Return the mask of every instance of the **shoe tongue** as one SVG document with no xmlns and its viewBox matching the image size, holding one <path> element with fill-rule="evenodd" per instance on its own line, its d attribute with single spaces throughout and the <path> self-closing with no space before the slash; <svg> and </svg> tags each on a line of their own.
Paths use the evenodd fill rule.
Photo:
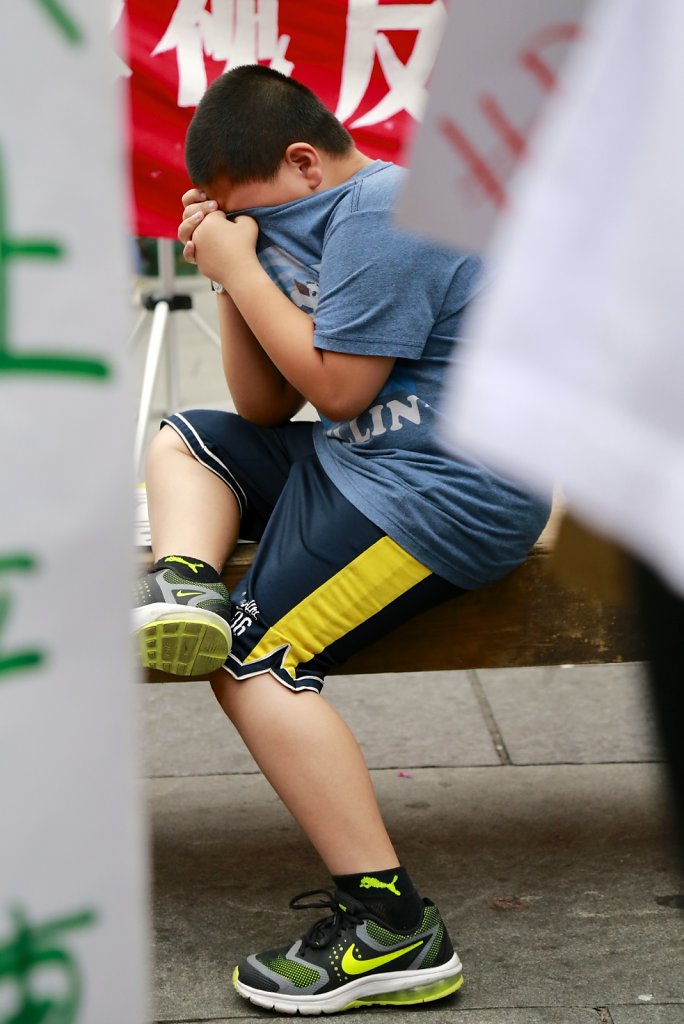
<svg viewBox="0 0 684 1024">
<path fill-rule="evenodd" d="M 420 926 L 422 914 L 414 921 L 397 923 L 387 912 L 387 903 L 381 900 L 362 902 L 344 891 L 336 889 L 334 893 L 334 898 L 340 909 L 361 918 L 374 921 L 383 927 L 403 931 L 410 931 Z"/>
<path fill-rule="evenodd" d="M 349 894 L 337 888 L 334 892 L 334 900 L 342 911 L 353 914 L 359 914 L 368 915 L 368 909 L 364 904 Z"/>
</svg>

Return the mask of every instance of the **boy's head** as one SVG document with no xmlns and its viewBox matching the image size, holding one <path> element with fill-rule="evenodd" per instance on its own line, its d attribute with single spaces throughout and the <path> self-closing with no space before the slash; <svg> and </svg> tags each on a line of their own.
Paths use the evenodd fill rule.
<svg viewBox="0 0 684 1024">
<path fill-rule="evenodd" d="M 204 189 L 217 183 L 229 183 L 232 189 L 256 183 L 273 186 L 277 183 L 286 158 L 305 159 L 315 150 L 333 159 L 342 158 L 355 151 L 353 140 L 341 123 L 308 88 L 274 70 L 258 65 L 245 65 L 220 75 L 206 91 L 197 108 L 187 132 L 185 146 L 186 165 L 191 182 Z M 249 194 L 246 189 L 237 192 Z"/>
</svg>

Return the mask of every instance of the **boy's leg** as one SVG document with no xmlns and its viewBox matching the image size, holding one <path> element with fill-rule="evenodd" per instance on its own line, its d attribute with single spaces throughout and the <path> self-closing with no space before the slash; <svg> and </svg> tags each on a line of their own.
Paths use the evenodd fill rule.
<svg viewBox="0 0 684 1024">
<path fill-rule="evenodd" d="M 318 693 L 326 673 L 358 649 L 417 612 L 431 607 L 457 590 L 438 579 L 362 515 L 333 486 L 314 457 L 294 465 L 248 574 L 235 594 L 234 645 L 223 674 L 212 677 L 213 690 L 264 773 L 321 856 L 331 874 L 337 892 L 312 906 L 328 907 L 334 912 L 298 942 L 248 957 L 237 966 L 234 981 L 238 992 L 258 1005 L 289 1013 L 332 1012 L 368 1003 L 405 1004 L 442 998 L 462 984 L 461 966 L 436 907 L 417 894 L 394 849 L 382 819 L 364 757 L 348 727 Z"/>
<path fill-rule="evenodd" d="M 239 507 L 235 495 L 220 478 L 196 460 L 176 431 L 165 425 L 154 439 L 148 451 L 146 467 L 146 486 L 154 556 L 155 562 L 169 555 L 186 554 L 205 561 L 219 573 L 236 544 L 240 525 Z"/>
<path fill-rule="evenodd" d="M 446 597 L 448 589 L 361 515 L 333 487 L 314 458 L 309 435 L 296 437 L 289 431 L 276 463 L 297 453 L 287 466 L 285 485 L 277 484 L 278 515 L 271 517 L 273 495 L 261 495 L 254 479 L 276 479 L 279 467 L 264 463 L 264 443 L 273 456 L 274 435 L 233 421 L 226 446 L 216 444 L 215 424 L 191 414 L 171 421 L 202 467 L 221 465 L 219 476 L 234 492 L 240 511 L 265 499 L 268 514 L 259 514 L 265 533 L 249 575 L 233 598 L 238 604 L 231 624 L 236 635 L 226 672 L 213 679 L 214 690 L 264 772 L 329 867 L 339 892 L 316 906 L 329 906 L 334 914 L 298 943 L 244 960 L 234 978 L 239 992 L 258 1004 L 292 1012 L 330 1011 L 367 1003 L 410 1003 L 439 998 L 460 987 L 462 971 L 436 907 L 418 897 L 389 840 L 361 751 L 343 720 L 317 695 L 327 670 L 403 618 Z M 164 473 L 185 468 L 170 459 L 184 454 L 160 443 L 160 458 L 168 459 Z M 171 517 L 166 547 L 178 550 L 182 524 Z M 202 557 L 216 558 L 217 544 L 210 538 Z M 196 496 L 204 483 L 188 475 L 188 485 Z M 197 503 L 182 514 L 202 517 Z M 185 533 L 183 543 L 194 543 L 193 535 Z M 174 487 L 164 500 L 174 502 Z M 250 480 L 245 501 L 245 473 Z"/>
<path fill-rule="evenodd" d="M 165 425 L 152 443 L 147 455 L 146 480 L 154 559 L 152 570 L 138 581 L 136 587 L 134 618 L 140 661 L 145 668 L 158 669 L 181 676 L 204 675 L 214 671 L 225 661 L 231 646 L 230 622 L 231 612 L 230 596 L 220 579 L 220 571 L 236 542 L 240 521 L 238 504 L 234 495 L 217 476 L 194 459 L 177 433 Z"/>
<path fill-rule="evenodd" d="M 222 707 L 235 726 L 266 777 L 298 822 L 333 876 L 395 868 L 399 862 L 381 817 L 367 766 L 357 743 L 347 725 L 332 707 L 315 692 L 293 693 L 267 673 L 239 682 L 221 671 L 212 678 L 212 687 Z"/>
<path fill-rule="evenodd" d="M 155 562 L 151 572 L 137 582 L 134 619 L 142 666 L 181 676 L 208 675 L 223 664 L 231 648 L 231 598 L 220 579 L 220 573 L 243 528 L 250 539 L 258 539 L 286 481 L 293 460 L 308 454 L 312 446 L 310 424 L 300 423 L 269 431 L 257 428 L 233 414 L 207 410 L 171 416 L 150 447 L 147 460 L 146 479 Z"/>
<path fill-rule="evenodd" d="M 289 1014 L 333 1012 L 365 1005 L 407 1005 L 440 999 L 458 990 L 463 980 L 461 964 L 436 907 L 428 900 L 421 900 L 399 862 L 381 816 L 367 767 L 356 740 L 340 716 L 315 692 L 291 692 L 266 673 L 239 681 L 220 671 L 211 679 L 214 692 L 262 771 L 321 856 L 337 887 L 334 895 L 325 892 L 303 893 L 303 897 L 324 895 L 327 899 L 309 904 L 290 903 L 296 909 L 327 907 L 333 914 L 310 929 L 302 939 L 246 958 L 234 969 L 233 982 L 239 994 L 260 1006 Z"/>
</svg>

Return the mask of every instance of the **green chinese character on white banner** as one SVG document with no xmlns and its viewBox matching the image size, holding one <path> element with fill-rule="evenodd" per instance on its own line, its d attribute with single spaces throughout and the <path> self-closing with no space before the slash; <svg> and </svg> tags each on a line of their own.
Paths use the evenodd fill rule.
<svg viewBox="0 0 684 1024">
<path fill-rule="evenodd" d="M 77 1024 L 83 989 L 81 974 L 76 959 L 67 947 L 64 933 L 92 925 L 97 918 L 93 911 L 85 911 L 38 926 L 30 926 L 23 912 L 14 910 L 14 933 L 7 943 L 0 942 L 0 992 L 9 986 L 11 1005 L 0 1018 L 0 1024 Z"/>
<path fill-rule="evenodd" d="M 0 375 L 10 373 L 105 378 L 110 376 L 110 367 L 101 360 L 78 354 L 45 352 L 17 352 L 12 350 L 9 335 L 9 267 L 11 261 L 17 259 L 59 259 L 63 257 L 63 249 L 59 244 L 51 240 L 31 239 L 19 240 L 10 236 L 6 224 L 6 203 L 2 163 L 0 159 Z"/>
</svg>

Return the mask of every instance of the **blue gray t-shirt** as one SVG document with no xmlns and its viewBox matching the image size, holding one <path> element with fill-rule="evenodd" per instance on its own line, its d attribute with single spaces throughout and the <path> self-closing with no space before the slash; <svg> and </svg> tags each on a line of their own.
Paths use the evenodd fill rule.
<svg viewBox="0 0 684 1024">
<path fill-rule="evenodd" d="M 375 161 L 338 186 L 280 206 L 246 210 L 259 224 L 258 255 L 263 267 L 286 295 L 315 319 L 314 346 L 335 352 L 396 357 L 394 369 L 382 390 L 364 412 L 348 422 L 332 422 L 323 417 L 314 428 L 315 449 L 326 473 L 345 496 L 359 510 L 428 568 L 460 587 L 471 588 L 500 577 L 523 560 L 547 521 L 550 503 L 528 495 L 473 460 L 444 450 L 438 439 L 441 393 L 448 365 L 459 355 L 461 319 L 466 306 L 482 285 L 482 263 L 475 254 L 446 249 L 394 227 L 390 214 L 404 171 L 390 163 Z"/>
</svg>

